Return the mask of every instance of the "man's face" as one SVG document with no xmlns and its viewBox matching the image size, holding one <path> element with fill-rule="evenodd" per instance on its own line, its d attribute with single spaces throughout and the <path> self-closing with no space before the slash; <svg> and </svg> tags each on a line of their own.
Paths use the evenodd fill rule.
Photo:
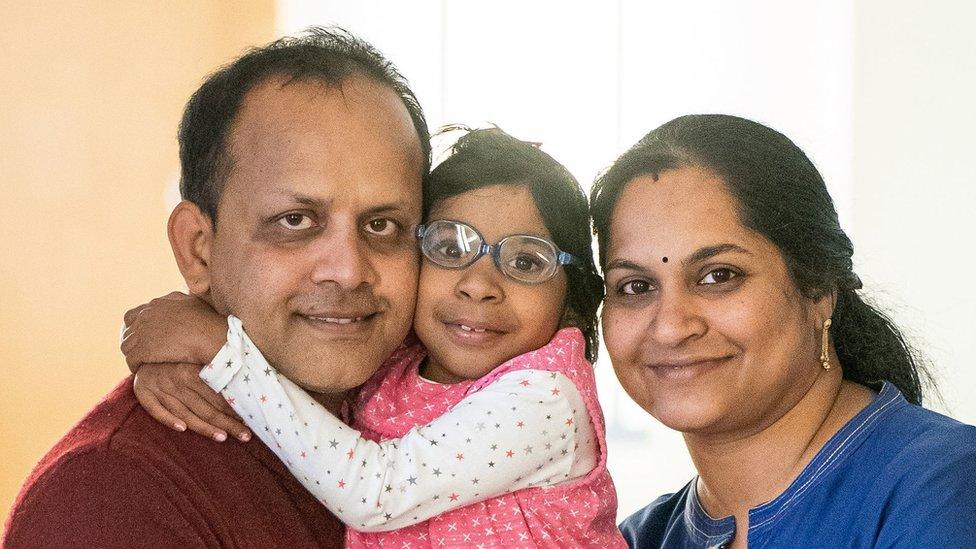
<svg viewBox="0 0 976 549">
<path fill-rule="evenodd" d="M 265 357 L 290 379 L 313 392 L 336 393 L 362 384 L 403 339 L 410 327 L 415 302 L 419 260 L 413 230 L 420 219 L 423 160 L 417 134 L 407 110 L 395 92 L 366 78 L 352 76 L 333 88 L 315 81 L 284 84 L 274 79 L 250 90 L 227 139 L 231 162 L 218 208 L 217 223 L 209 261 L 211 297 L 218 311 L 236 315 Z"/>
</svg>

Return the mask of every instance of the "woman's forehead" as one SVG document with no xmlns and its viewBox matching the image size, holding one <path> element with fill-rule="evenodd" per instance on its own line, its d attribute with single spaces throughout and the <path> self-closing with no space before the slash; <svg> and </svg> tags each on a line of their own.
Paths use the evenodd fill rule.
<svg viewBox="0 0 976 549">
<path fill-rule="evenodd" d="M 755 245 L 758 236 L 739 221 L 736 203 L 720 178 L 709 172 L 698 168 L 685 167 L 662 172 L 655 177 L 651 175 L 637 177 L 627 184 L 614 209 L 607 252 L 609 262 L 620 257 L 639 260 L 659 255 L 666 256 L 673 260 L 692 254 L 700 248 L 721 243 L 732 243 L 747 249 Z"/>
</svg>

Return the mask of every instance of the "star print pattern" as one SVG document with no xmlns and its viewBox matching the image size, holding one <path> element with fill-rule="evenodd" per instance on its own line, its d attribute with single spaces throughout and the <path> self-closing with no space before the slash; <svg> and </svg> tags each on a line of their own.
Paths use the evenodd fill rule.
<svg viewBox="0 0 976 549">
<path fill-rule="evenodd" d="M 446 386 L 422 379 L 417 370 L 426 353 L 419 344 L 402 345 L 360 392 L 352 428 L 322 409 L 308 394 L 275 371 L 248 339 L 238 319 L 230 317 L 227 343 L 212 363 L 229 366 L 204 370 L 200 376 L 232 403 L 235 410 L 316 497 L 351 528 L 347 532 L 347 546 L 490 546 L 583 545 L 624 546 L 614 523 L 616 503 L 613 487 L 606 469 L 603 419 L 597 402 L 591 367 L 582 357 L 583 341 L 578 329 L 561 330 L 546 347 L 508 361 L 481 379 Z"/>
</svg>

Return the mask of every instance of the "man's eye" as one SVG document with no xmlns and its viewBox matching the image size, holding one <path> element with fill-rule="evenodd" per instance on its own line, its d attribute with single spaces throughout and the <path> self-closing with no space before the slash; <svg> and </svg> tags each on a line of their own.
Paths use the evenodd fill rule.
<svg viewBox="0 0 976 549">
<path fill-rule="evenodd" d="M 396 233 L 399 228 L 398 224 L 393 220 L 386 218 L 377 218 L 366 223 L 364 229 L 367 233 L 378 236 L 390 236 Z"/>
<path fill-rule="evenodd" d="M 739 276 L 738 273 L 728 268 L 719 268 L 711 271 L 704 276 L 697 284 L 703 285 L 721 284 L 729 281 Z"/>
<path fill-rule="evenodd" d="M 307 215 L 299 213 L 288 213 L 278 219 L 278 224 L 287 229 L 292 230 L 301 230 L 311 228 L 313 225 L 313 220 Z"/>
<path fill-rule="evenodd" d="M 645 280 L 632 280 L 621 285 L 618 289 L 618 293 L 629 295 L 638 295 L 646 293 L 651 290 L 651 284 Z"/>
</svg>

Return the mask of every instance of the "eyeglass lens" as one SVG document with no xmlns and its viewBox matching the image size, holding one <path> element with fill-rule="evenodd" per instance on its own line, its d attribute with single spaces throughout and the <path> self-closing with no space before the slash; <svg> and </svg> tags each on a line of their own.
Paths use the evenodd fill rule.
<svg viewBox="0 0 976 549">
<path fill-rule="evenodd" d="M 497 244 L 492 254 L 498 268 L 506 275 L 523 282 L 541 282 L 551 277 L 558 266 L 557 252 L 551 244 L 543 239 L 526 235 L 513 235 L 504 239 Z M 484 242 L 478 232 L 471 227 L 458 222 L 440 220 L 432 223 L 424 230 L 422 241 L 422 250 L 425 256 L 434 263 L 447 268 L 462 268 L 471 264 L 484 253 L 483 246 Z"/>
</svg>

